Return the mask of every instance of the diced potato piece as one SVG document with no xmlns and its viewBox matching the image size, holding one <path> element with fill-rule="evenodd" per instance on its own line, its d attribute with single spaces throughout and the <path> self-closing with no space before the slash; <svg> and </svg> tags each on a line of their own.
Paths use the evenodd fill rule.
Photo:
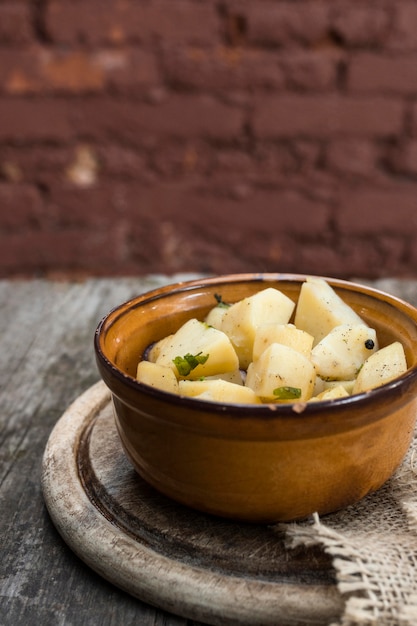
<svg viewBox="0 0 417 626">
<path fill-rule="evenodd" d="M 147 351 L 146 356 L 146 360 L 153 362 L 156 362 L 163 349 L 163 348 L 172 337 L 172 334 L 166 337 L 165 337 L 151 345 Z"/>
<path fill-rule="evenodd" d="M 257 359 L 267 347 L 273 343 L 277 343 L 286 345 L 296 350 L 305 356 L 310 358 L 313 341 L 313 337 L 306 332 L 296 328 L 294 324 L 263 324 L 256 329 L 253 347 L 253 360 Z"/>
<path fill-rule="evenodd" d="M 209 325 L 221 330 L 222 322 L 224 314 L 228 310 L 229 306 L 220 304 L 211 309 L 207 315 L 204 321 Z"/>
<path fill-rule="evenodd" d="M 314 387 L 312 395 L 315 396 L 319 394 L 325 390 L 326 389 L 325 384 L 327 382 L 318 375 L 316 375 Z"/>
<path fill-rule="evenodd" d="M 380 386 L 390 381 L 404 373 L 407 369 L 407 364 L 404 349 L 401 343 L 396 341 L 380 349 L 369 357 L 365 362 L 358 375 L 353 388 L 352 393 L 360 393 Z"/>
<path fill-rule="evenodd" d="M 323 279 L 313 277 L 309 277 L 302 285 L 300 292 L 296 309 L 294 323 L 296 327 L 307 332 L 313 336 L 315 345 L 324 337 L 336 326 L 343 324 L 363 324 L 365 323 L 355 311 L 346 303 L 342 299 L 328 283 Z"/>
<path fill-rule="evenodd" d="M 294 402 L 307 400 L 312 396 L 316 374 L 314 366 L 308 358 L 292 348 L 281 344 L 274 343 L 265 350 L 258 359 L 250 364 L 247 371 L 246 384 L 263 400 L 268 401 L 281 400 Z M 298 396 L 292 394 L 292 389 L 300 391 Z M 290 394 L 285 394 L 287 387 Z"/>
<path fill-rule="evenodd" d="M 238 358 L 231 342 L 225 333 L 193 318 L 185 323 L 164 345 L 155 363 L 172 368 L 177 378 L 197 378 L 235 370 L 239 368 Z M 200 355 L 204 357 L 209 356 L 205 362 L 199 364 L 187 373 L 180 373 L 173 360 L 178 357 L 183 358 L 188 355 Z"/>
<path fill-rule="evenodd" d="M 167 392 L 178 394 L 179 392 L 177 379 L 172 369 L 167 367 L 161 366 L 149 361 L 139 361 L 137 369 L 137 374 L 136 378 L 140 382 Z"/>
<path fill-rule="evenodd" d="M 194 397 L 199 399 L 224 403 L 245 404 L 260 404 L 261 400 L 256 395 L 253 390 L 247 387 L 220 379 L 206 379 L 201 381 L 179 380 L 179 391 L 180 395 Z"/>
<path fill-rule="evenodd" d="M 314 396 L 318 395 L 324 391 L 334 388 L 336 386 L 343 386 L 349 395 L 353 394 L 352 393 L 353 388 L 356 379 L 348 380 L 326 380 L 322 379 L 318 374 L 316 377 L 313 395 Z"/>
<path fill-rule="evenodd" d="M 343 385 L 338 385 L 323 391 L 310 399 L 309 402 L 320 401 L 335 399 L 346 397 L 349 397 L 350 394 L 348 393 Z"/>
<path fill-rule="evenodd" d="M 251 361 L 256 328 L 263 324 L 268 323 L 284 324 L 288 323 L 295 307 L 294 302 L 280 291 L 274 288 L 266 288 L 253 295 L 243 299 L 229 307 L 223 316 L 221 329 L 228 335 L 238 355 L 240 368 L 246 369 Z"/>
<path fill-rule="evenodd" d="M 243 376 L 241 370 L 237 369 L 237 370 L 229 372 L 221 373 L 214 375 L 205 377 L 205 380 L 212 380 L 219 379 L 236 384 L 240 385 L 244 384 Z"/>
<path fill-rule="evenodd" d="M 333 328 L 313 349 L 311 353 L 311 359 L 319 376 L 324 379 L 337 380 L 345 380 L 354 379 L 367 358 L 379 348 L 375 330 L 364 324 L 343 324 Z"/>
</svg>

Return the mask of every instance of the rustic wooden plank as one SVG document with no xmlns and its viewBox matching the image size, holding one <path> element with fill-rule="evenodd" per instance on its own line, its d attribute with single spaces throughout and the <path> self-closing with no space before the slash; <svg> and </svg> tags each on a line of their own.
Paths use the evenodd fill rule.
<svg viewBox="0 0 417 626">
<path fill-rule="evenodd" d="M 164 623 L 174 626 L 184 625 L 186 620 L 157 611 L 113 587 L 81 562 L 61 540 L 46 512 L 40 488 L 40 469 L 43 452 L 52 428 L 69 403 L 98 379 L 92 347 L 94 329 L 100 318 L 113 306 L 139 293 L 176 279 L 161 276 L 148 279 L 130 279 L 113 281 L 91 280 L 79 283 L 51 283 L 46 281 L 20 282 L 0 281 L 0 525 L 2 541 L 2 558 L 0 562 L 0 623 L 5 626 L 11 625 L 104 624 L 150 624 Z"/>
</svg>

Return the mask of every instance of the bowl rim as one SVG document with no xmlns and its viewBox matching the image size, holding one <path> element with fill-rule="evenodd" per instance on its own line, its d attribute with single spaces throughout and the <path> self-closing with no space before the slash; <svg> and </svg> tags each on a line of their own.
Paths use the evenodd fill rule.
<svg viewBox="0 0 417 626">
<path fill-rule="evenodd" d="M 117 305 L 101 318 L 94 333 L 94 349 L 98 365 L 132 391 L 144 394 L 156 400 L 216 414 L 231 414 L 234 419 L 248 417 L 253 418 L 254 412 L 258 418 L 275 416 L 292 418 L 322 415 L 333 411 L 337 408 L 350 410 L 354 407 L 364 406 L 377 400 L 383 402 L 384 398 L 392 395 L 397 390 L 407 389 L 417 377 L 417 364 L 408 368 L 404 374 L 374 389 L 346 397 L 312 402 L 276 403 L 253 404 L 247 403 L 222 403 L 174 394 L 142 383 L 120 369 L 107 357 L 101 346 L 101 339 L 108 324 L 113 323 L 120 317 L 135 308 L 163 298 L 169 295 L 197 290 L 201 288 L 229 283 L 260 282 L 304 282 L 307 277 L 322 278 L 334 287 L 364 293 L 379 300 L 383 300 L 408 316 L 417 327 L 417 308 L 406 301 L 385 291 L 358 282 L 318 275 L 310 274 L 259 272 L 261 273 L 239 273 L 210 276 L 176 282 L 146 291 Z"/>
</svg>

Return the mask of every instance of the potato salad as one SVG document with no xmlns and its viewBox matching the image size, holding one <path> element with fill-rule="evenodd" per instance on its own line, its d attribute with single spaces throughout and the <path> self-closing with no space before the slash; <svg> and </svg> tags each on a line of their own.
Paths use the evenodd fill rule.
<svg viewBox="0 0 417 626">
<path fill-rule="evenodd" d="M 235 303 L 224 303 L 221 294 L 217 294 L 212 308 L 204 320 L 190 319 L 174 333 L 154 343 L 147 351 L 146 359 L 137 364 L 137 381 L 174 394 L 215 402 L 241 404 L 303 403 L 329 400 L 367 391 L 390 381 L 404 373 L 408 369 L 403 345 L 397 341 L 383 347 L 379 347 L 377 334 L 336 292 L 323 278 L 310 277 L 302 284 L 297 303 L 276 288 L 268 287 Z"/>
</svg>

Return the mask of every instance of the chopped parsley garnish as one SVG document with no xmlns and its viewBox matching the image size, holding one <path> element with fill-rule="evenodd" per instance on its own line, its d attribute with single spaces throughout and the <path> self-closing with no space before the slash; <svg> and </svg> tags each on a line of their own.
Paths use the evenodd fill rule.
<svg viewBox="0 0 417 626">
<path fill-rule="evenodd" d="M 216 300 L 218 306 L 222 308 L 229 308 L 230 306 L 230 304 L 225 303 L 223 300 L 221 295 L 216 293 L 215 292 L 214 296 Z"/>
<path fill-rule="evenodd" d="M 185 376 L 189 375 L 191 371 L 201 364 L 205 363 L 209 357 L 209 354 L 204 355 L 203 356 L 201 352 L 195 355 L 188 353 L 183 356 L 178 356 L 173 359 L 173 362 L 177 368 L 178 372 L 181 376 Z"/>
<path fill-rule="evenodd" d="M 283 400 L 294 399 L 299 399 L 301 396 L 301 389 L 299 388 L 288 386 L 282 386 L 284 387 L 279 387 L 273 390 L 273 394 L 279 399 Z"/>
</svg>

